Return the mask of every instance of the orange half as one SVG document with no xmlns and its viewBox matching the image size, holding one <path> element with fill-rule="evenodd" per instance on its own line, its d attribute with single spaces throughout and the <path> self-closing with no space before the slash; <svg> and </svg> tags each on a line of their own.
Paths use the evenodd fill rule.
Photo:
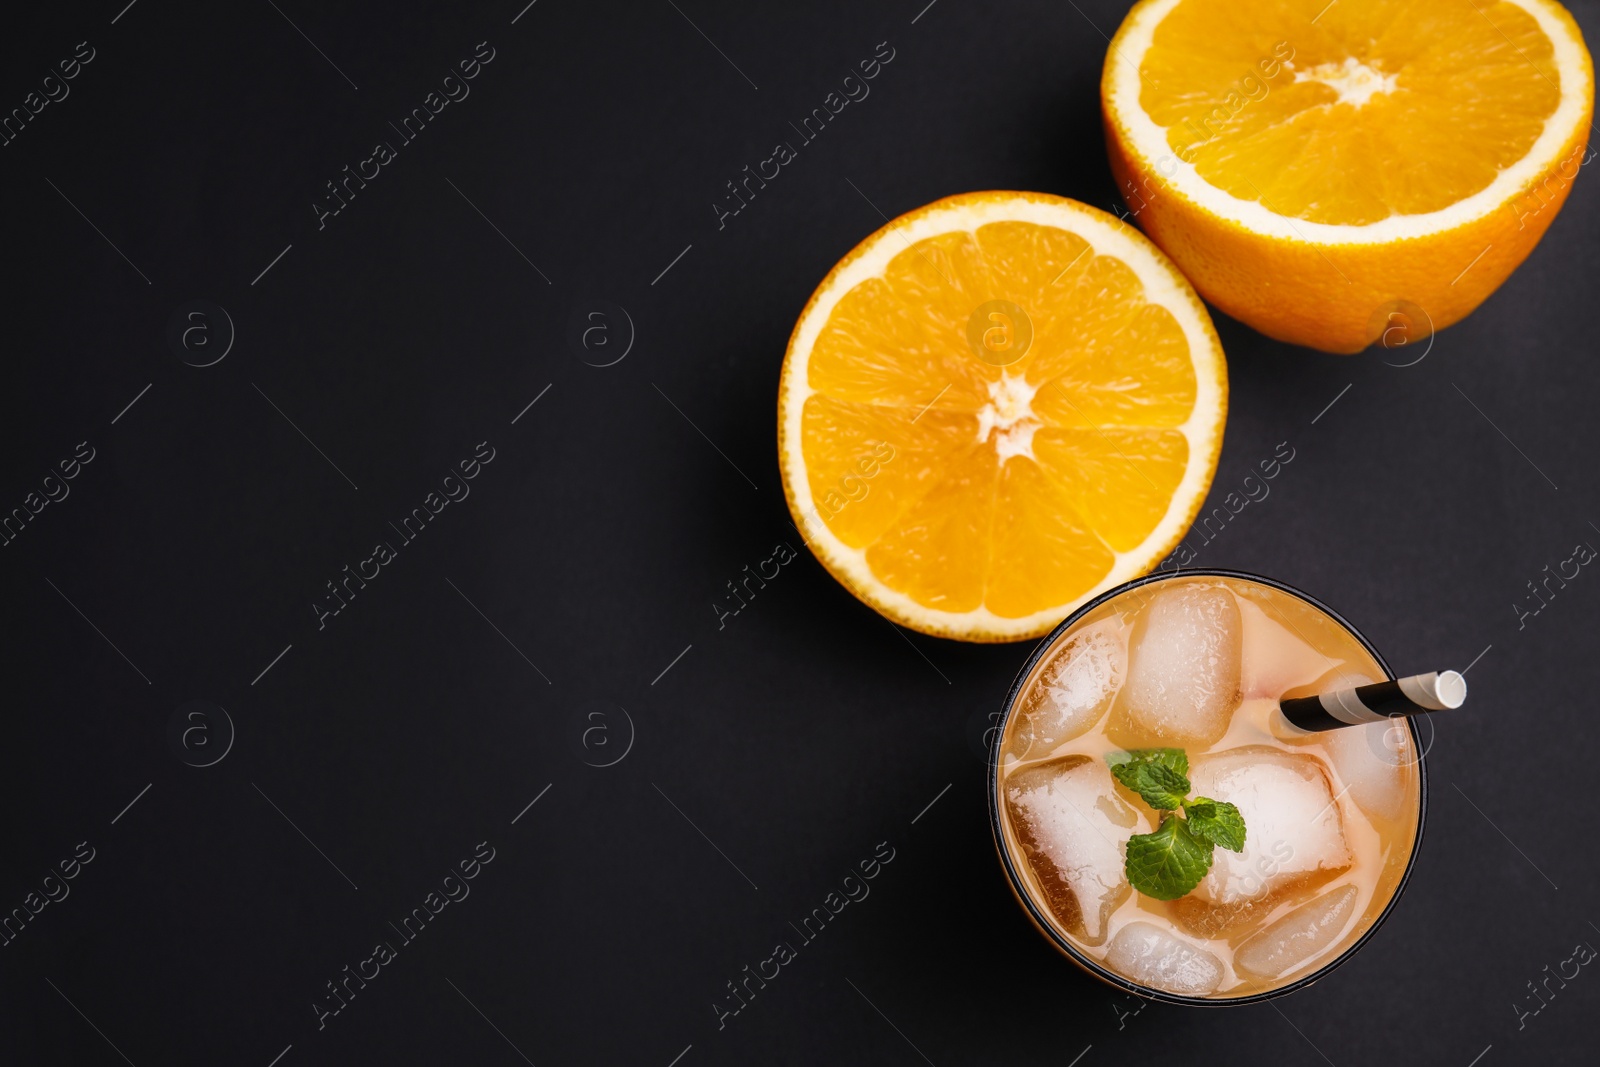
<svg viewBox="0 0 1600 1067">
<path fill-rule="evenodd" d="M 1135 219 L 1213 305 L 1275 338 L 1335 352 L 1354 352 L 1381 338 L 1390 348 L 1456 322 L 1482 303 L 1529 254 L 1556 216 L 1585 162 L 1595 92 L 1592 61 L 1576 22 L 1555 0 L 1142 0 L 1132 8 L 1109 48 L 1101 84 L 1111 165 Z"/>
<path fill-rule="evenodd" d="M 788 504 L 811 550 L 846 588 L 887 617 L 922 632 L 973 641 L 1019 640 L 1044 634 L 1087 598 L 1149 570 L 1177 544 L 1205 497 L 1219 456 L 1228 393 L 1223 353 L 1203 305 L 1173 265 L 1137 230 L 1073 200 L 1033 193 L 987 192 L 950 197 L 896 219 L 864 241 L 831 271 L 809 301 L 790 338 L 779 389 L 779 457 Z"/>
</svg>

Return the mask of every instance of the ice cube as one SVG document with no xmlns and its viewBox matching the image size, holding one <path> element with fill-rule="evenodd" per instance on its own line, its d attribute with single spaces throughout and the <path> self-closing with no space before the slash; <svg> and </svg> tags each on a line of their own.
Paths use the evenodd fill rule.
<svg viewBox="0 0 1600 1067">
<path fill-rule="evenodd" d="M 1148 922 L 1132 921 L 1121 927 L 1110 944 L 1105 961 L 1111 968 L 1131 980 L 1153 988 L 1180 995 L 1203 996 L 1215 991 L 1223 979 L 1223 963 L 1216 955 Z"/>
<path fill-rule="evenodd" d="M 1370 816 L 1399 820 L 1406 808 L 1408 776 L 1403 768 L 1416 762 L 1415 748 L 1408 728 L 1403 720 L 1373 723 L 1329 731 L 1323 734 L 1331 760 L 1351 799 Z"/>
<path fill-rule="evenodd" d="M 1315 737 L 1325 745 L 1333 767 L 1352 800 L 1370 816 L 1396 820 L 1405 813 L 1409 778 L 1405 769 L 1418 760 L 1409 728 L 1402 717 L 1391 721 L 1341 728 L 1319 733 Z M 1312 691 L 1318 693 L 1367 684 L 1375 680 L 1371 675 L 1344 671 L 1336 672 L 1317 684 Z"/>
<path fill-rule="evenodd" d="M 1104 941 L 1109 914 L 1130 895 L 1131 890 L 1124 871 L 1127 838 L 1143 829 L 1140 815 L 1115 793 L 1112 777 L 1104 762 L 1081 755 L 1069 755 L 1024 767 L 1007 777 L 1005 789 L 1013 826 L 1052 912 L 1065 928 L 1092 946 Z"/>
<path fill-rule="evenodd" d="M 1138 734 L 1141 743 L 1205 746 L 1216 743 L 1227 731 L 1231 715 L 1241 700 L 1241 619 L 1235 598 L 1226 589 L 1183 583 L 1155 594 L 1132 638 L 1129 675 L 1118 702 L 1122 709 L 1120 734 Z"/>
<path fill-rule="evenodd" d="M 1074 634 L 1053 657 L 1030 694 L 1018 727 L 1018 748 L 1024 753 L 1045 754 L 1063 742 L 1082 734 L 1102 718 L 1126 673 L 1126 651 L 1122 639 L 1108 626 L 1094 626 Z"/>
<path fill-rule="evenodd" d="M 1240 946 L 1235 952 L 1234 965 L 1237 970 L 1257 978 L 1276 979 L 1289 973 L 1328 947 L 1343 933 L 1354 910 L 1359 893 L 1355 885 L 1348 885 L 1326 892 L 1267 926 Z"/>
<path fill-rule="evenodd" d="M 1194 794 L 1237 805 L 1247 827 L 1243 853 L 1216 847 L 1211 868 L 1192 893 L 1178 901 L 1176 911 L 1189 930 L 1210 937 L 1252 922 L 1286 894 L 1313 888 L 1349 867 L 1353 858 L 1344 836 L 1341 817 L 1324 764 L 1314 755 L 1285 753 L 1265 746 L 1247 746 L 1196 759 L 1189 772 Z"/>
</svg>

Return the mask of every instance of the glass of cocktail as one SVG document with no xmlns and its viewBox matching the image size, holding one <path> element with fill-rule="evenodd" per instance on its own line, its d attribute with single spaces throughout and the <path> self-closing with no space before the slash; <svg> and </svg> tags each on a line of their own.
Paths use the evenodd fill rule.
<svg viewBox="0 0 1600 1067">
<path fill-rule="evenodd" d="M 1361 947 L 1395 907 L 1420 844 L 1426 804 L 1422 735 L 1414 718 L 1366 715 L 1352 688 L 1385 681 L 1395 700 L 1404 701 L 1379 653 L 1340 616 L 1306 595 L 1266 578 L 1226 571 L 1186 571 L 1145 577 L 1109 591 L 1073 613 L 1030 657 L 1009 693 L 990 751 L 990 805 L 997 848 L 1010 885 L 1036 927 L 1077 965 L 1114 986 L 1152 999 L 1189 1004 L 1239 1004 L 1282 995 L 1316 980 Z M 1342 691 L 1364 720 L 1347 728 L 1301 698 Z M 1280 701 L 1311 709 L 1336 729 L 1300 730 L 1280 711 Z"/>
</svg>

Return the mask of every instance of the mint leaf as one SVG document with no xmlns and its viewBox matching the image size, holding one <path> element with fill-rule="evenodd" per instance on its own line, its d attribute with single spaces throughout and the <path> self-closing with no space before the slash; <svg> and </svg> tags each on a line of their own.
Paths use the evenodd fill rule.
<svg viewBox="0 0 1600 1067">
<path fill-rule="evenodd" d="M 1215 845 L 1237 852 L 1243 852 L 1245 837 L 1245 824 L 1241 814 L 1235 805 L 1206 798 L 1183 802 L 1189 830 L 1196 836 Z"/>
<path fill-rule="evenodd" d="M 1181 773 L 1162 762 L 1134 760 L 1111 766 L 1112 774 L 1126 787 L 1136 792 L 1153 808 L 1160 810 L 1173 810 L 1182 806 L 1191 786 L 1189 780 Z"/>
<path fill-rule="evenodd" d="M 1125 870 L 1130 883 L 1139 892 L 1158 900 L 1172 900 L 1185 895 L 1196 887 L 1212 865 L 1213 843 L 1195 835 L 1188 821 L 1167 812 L 1157 832 L 1130 837 L 1126 847 Z"/>
<path fill-rule="evenodd" d="M 1185 751 L 1180 748 L 1146 748 L 1108 754 L 1105 758 L 1113 769 L 1119 765 L 1129 763 L 1158 763 L 1167 767 L 1180 775 L 1187 775 L 1189 765 Z"/>
</svg>

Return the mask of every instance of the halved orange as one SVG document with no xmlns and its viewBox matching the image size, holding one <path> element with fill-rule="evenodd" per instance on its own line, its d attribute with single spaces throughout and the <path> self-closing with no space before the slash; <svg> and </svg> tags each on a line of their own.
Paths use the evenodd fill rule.
<svg viewBox="0 0 1600 1067">
<path fill-rule="evenodd" d="M 1220 451 L 1228 391 L 1223 353 L 1206 311 L 1184 278 L 1144 236 L 1111 216 L 1070 199 L 1032 193 L 986 192 L 950 197 L 901 216 L 865 240 L 828 273 L 799 318 L 786 353 L 779 389 L 779 459 L 789 507 L 811 550 L 843 585 L 890 619 L 926 633 L 974 641 L 1020 640 L 1045 633 L 1088 597 L 1151 569 L 1178 543 L 1206 495 Z"/>
<path fill-rule="evenodd" d="M 1108 48 L 1101 89 L 1113 171 L 1138 222 L 1213 305 L 1270 336 L 1334 352 L 1356 352 L 1381 337 L 1414 338 L 1460 320 L 1488 297 L 1530 253 L 1559 210 L 1584 162 L 1595 94 L 1592 61 L 1575 21 L 1555 0 L 1144 0 L 1134 6 Z"/>
</svg>

